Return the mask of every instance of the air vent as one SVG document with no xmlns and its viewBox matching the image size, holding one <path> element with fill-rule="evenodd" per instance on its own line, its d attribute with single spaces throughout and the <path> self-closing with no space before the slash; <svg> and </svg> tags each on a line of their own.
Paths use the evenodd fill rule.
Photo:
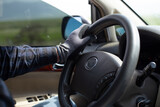
<svg viewBox="0 0 160 107">
<path fill-rule="evenodd" d="M 37 97 L 39 101 L 48 99 L 48 96 L 46 95 L 40 95 L 42 96 L 37 96 Z"/>
<path fill-rule="evenodd" d="M 51 97 L 56 95 L 51 94 L 44 94 L 46 95 L 41 95 L 30 97 L 28 97 L 26 98 L 29 103 L 39 101 L 45 100 L 51 98 Z"/>
<path fill-rule="evenodd" d="M 26 98 L 28 102 L 34 102 L 38 101 L 36 97 L 30 97 Z"/>
</svg>

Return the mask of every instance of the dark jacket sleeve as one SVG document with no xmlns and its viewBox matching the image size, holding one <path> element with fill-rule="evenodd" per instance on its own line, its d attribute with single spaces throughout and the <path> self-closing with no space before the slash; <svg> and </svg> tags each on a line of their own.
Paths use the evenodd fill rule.
<svg viewBox="0 0 160 107">
<path fill-rule="evenodd" d="M 49 64 L 56 63 L 57 61 L 57 52 L 55 47 L 44 47 L 34 48 L 24 45 L 26 46 L 1 46 L 0 49 L 0 77 L 4 80 L 8 79 L 9 78 L 24 74 L 25 73 L 29 72 L 41 67 Z"/>
</svg>

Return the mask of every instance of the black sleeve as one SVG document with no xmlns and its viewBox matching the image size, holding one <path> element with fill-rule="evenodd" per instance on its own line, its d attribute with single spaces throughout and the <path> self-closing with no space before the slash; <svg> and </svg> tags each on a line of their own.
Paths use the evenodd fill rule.
<svg viewBox="0 0 160 107">
<path fill-rule="evenodd" d="M 0 77 L 0 107 L 14 107 L 15 103 L 6 85 L 2 79 Z"/>
<path fill-rule="evenodd" d="M 0 76 L 3 80 L 20 75 L 21 75 L 30 71 L 32 71 L 36 69 L 49 64 L 56 63 L 57 61 L 57 52 L 55 47 L 47 47 L 33 48 L 29 46 L 25 45 L 26 46 L 1 46 L 0 49 Z"/>
</svg>

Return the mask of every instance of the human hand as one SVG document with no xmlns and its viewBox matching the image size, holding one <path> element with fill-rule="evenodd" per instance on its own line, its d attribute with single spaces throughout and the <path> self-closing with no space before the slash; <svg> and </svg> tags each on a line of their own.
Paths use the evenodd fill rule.
<svg viewBox="0 0 160 107">
<path fill-rule="evenodd" d="M 85 24 L 81 26 L 77 29 L 72 32 L 68 38 L 64 43 L 57 46 L 57 47 L 59 58 L 60 59 L 59 63 L 63 63 L 66 62 L 67 58 L 71 55 L 75 56 L 74 55 L 75 53 L 76 55 L 76 53 L 81 51 L 87 44 L 87 43 L 91 42 L 94 38 L 92 34 L 92 36 L 87 36 L 83 38 L 82 37 L 85 33 L 89 26 L 90 25 L 85 25 Z"/>
</svg>

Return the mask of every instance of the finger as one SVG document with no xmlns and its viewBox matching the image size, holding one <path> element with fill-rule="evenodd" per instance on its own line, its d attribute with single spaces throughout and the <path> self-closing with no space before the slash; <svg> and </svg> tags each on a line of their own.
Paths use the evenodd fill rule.
<svg viewBox="0 0 160 107">
<path fill-rule="evenodd" d="M 96 35 L 91 35 L 89 36 L 88 36 L 82 39 L 82 43 L 84 44 L 88 44 L 92 42 L 97 39 Z"/>
<path fill-rule="evenodd" d="M 82 25 L 71 33 L 68 39 L 72 39 L 70 38 L 74 39 L 72 38 L 78 38 L 76 39 L 82 38 L 83 35 L 88 28 L 89 26 L 85 24 Z M 71 36 L 74 35 L 76 36 Z"/>
<path fill-rule="evenodd" d="M 80 29 L 79 33 L 79 37 L 82 38 L 89 26 L 90 25 L 85 24 L 81 25 L 78 29 Z"/>
</svg>

